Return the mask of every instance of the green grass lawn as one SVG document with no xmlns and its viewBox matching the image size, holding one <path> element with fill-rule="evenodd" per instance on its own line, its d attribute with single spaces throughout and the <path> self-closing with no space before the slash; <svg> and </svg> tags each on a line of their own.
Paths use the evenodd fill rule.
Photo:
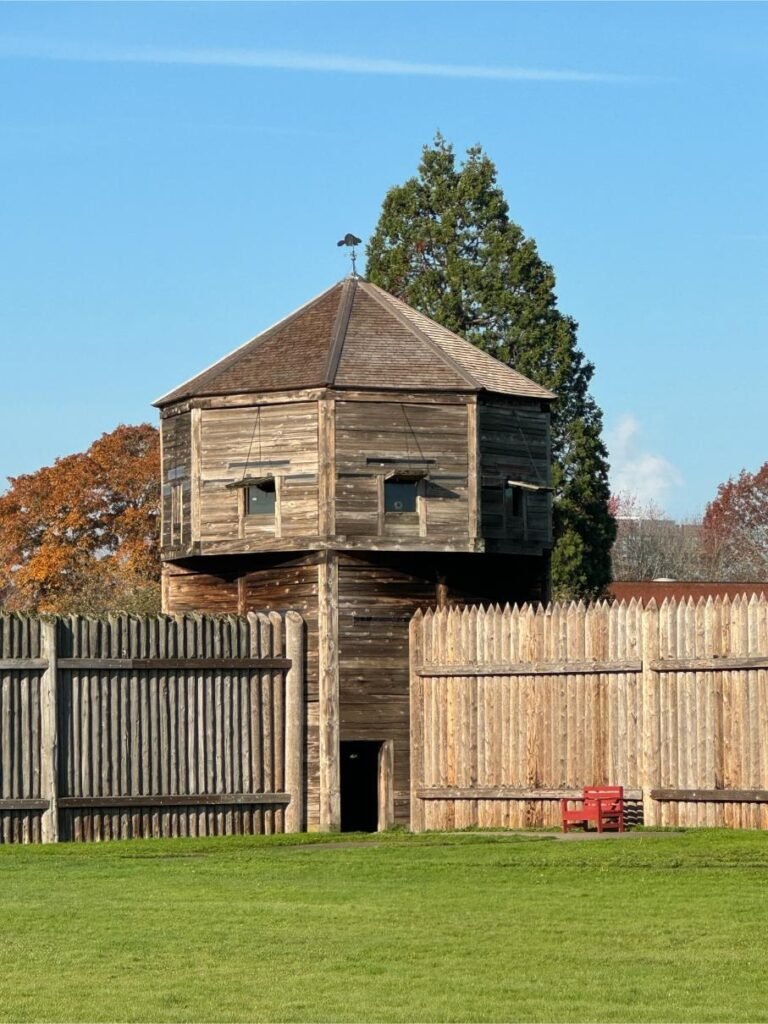
<svg viewBox="0 0 768 1024">
<path fill-rule="evenodd" d="M 598 842 L 557 842 L 552 839 L 478 834 L 414 837 L 396 833 L 354 842 L 315 836 L 131 842 L 50 847 L 0 847 L 0 1020 L 135 1021 L 502 1021 L 768 1021 L 768 835 L 701 831 Z"/>
</svg>

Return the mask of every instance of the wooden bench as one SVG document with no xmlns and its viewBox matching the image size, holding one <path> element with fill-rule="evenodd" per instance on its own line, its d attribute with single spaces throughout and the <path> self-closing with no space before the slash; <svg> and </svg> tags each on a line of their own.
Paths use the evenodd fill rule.
<svg viewBox="0 0 768 1024">
<path fill-rule="evenodd" d="M 595 822 L 598 833 L 608 829 L 624 832 L 624 809 L 623 786 L 588 786 L 583 789 L 582 798 L 561 799 L 562 832 L 568 832 L 570 824 L 578 823 L 587 830 L 590 822 Z M 578 802 L 580 806 L 576 808 L 569 808 L 569 804 Z"/>
</svg>

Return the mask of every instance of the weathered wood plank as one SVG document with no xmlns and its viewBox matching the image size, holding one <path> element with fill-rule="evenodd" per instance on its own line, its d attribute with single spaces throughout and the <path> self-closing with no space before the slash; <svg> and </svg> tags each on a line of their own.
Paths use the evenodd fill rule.
<svg viewBox="0 0 768 1024">
<path fill-rule="evenodd" d="M 285 785 L 291 799 L 285 815 L 285 832 L 300 832 L 305 826 L 303 777 L 304 771 L 305 690 L 304 669 L 304 624 L 298 612 L 289 611 L 286 616 L 285 644 L 287 657 L 291 666 L 287 673 L 285 683 Z"/>
<path fill-rule="evenodd" d="M 502 664 L 424 665 L 417 669 L 417 674 L 424 677 L 456 675 L 465 676 L 506 676 L 565 675 L 595 673 L 641 673 L 644 663 L 638 659 L 616 660 L 612 661 L 563 661 L 550 663 L 537 661 Z"/>
<path fill-rule="evenodd" d="M 460 626 L 447 620 L 447 633 L 438 646 L 423 643 L 411 686 L 430 686 L 435 727 L 425 732 L 422 757 L 440 766 L 451 747 L 442 737 L 460 737 L 463 696 L 477 688 L 471 703 L 480 726 L 479 775 L 469 782 L 458 770 L 446 779 L 435 771 L 419 785 L 414 776 L 414 812 L 438 827 L 453 820 L 468 824 L 533 824 L 556 820 L 555 797 L 589 782 L 622 783 L 629 799 L 643 797 L 645 824 L 728 825 L 754 828 L 768 822 L 768 803 L 763 798 L 768 760 L 768 675 L 762 666 L 768 658 L 768 603 L 755 598 L 752 602 L 666 603 L 663 607 L 601 603 L 591 606 L 552 607 L 545 613 L 530 608 L 512 609 L 508 617 L 509 641 L 495 642 L 503 614 L 500 609 L 472 610 L 478 634 L 474 649 L 452 647 Z M 426 615 L 418 627 L 415 643 L 432 628 Z M 518 699 L 505 699 L 506 683 L 515 685 Z"/>
<path fill-rule="evenodd" d="M 198 806 L 221 807 L 235 805 L 287 805 L 290 801 L 290 793 L 261 792 L 257 793 L 194 793 L 182 795 L 165 795 L 155 794 L 123 796 L 59 797 L 59 808 L 64 809 L 91 809 L 128 807 L 157 808 L 179 806 L 187 807 Z M 47 806 L 47 801 L 23 801 L 23 803 L 37 806 Z"/>
<path fill-rule="evenodd" d="M 339 577 L 338 556 L 328 552 L 320 562 L 318 574 L 319 685 L 319 734 L 320 808 L 319 819 L 321 831 L 335 831 L 341 828 L 340 788 L 339 677 L 339 644 L 338 607 Z"/>
<path fill-rule="evenodd" d="M 704 671 L 755 670 L 768 669 L 768 655 L 763 656 L 725 656 L 706 658 L 687 657 L 675 658 L 662 658 L 650 660 L 649 667 L 654 671 L 672 673 L 678 672 L 683 673 Z"/>
<path fill-rule="evenodd" d="M 8 798 L 4 797 L 0 799 L 0 812 L 25 811 L 42 811 L 47 812 L 50 808 L 50 804 L 48 800 L 40 798 Z M 46 841 L 55 841 L 53 840 L 43 840 Z"/>
<path fill-rule="evenodd" d="M 41 682 L 41 722 L 40 751 L 34 750 L 30 752 L 33 757 L 39 757 L 42 764 L 41 794 L 46 800 L 46 808 L 41 821 L 42 841 L 50 843 L 58 841 L 59 835 L 58 805 L 59 777 L 58 702 L 59 678 L 57 663 L 57 622 L 53 620 L 45 620 L 42 624 L 42 644 L 47 660 L 47 667 Z"/>
<path fill-rule="evenodd" d="M 653 800 L 660 802 L 664 801 L 669 802 L 694 803 L 708 802 L 717 803 L 768 803 L 768 789 L 685 789 L 659 788 L 650 790 L 650 795 Z"/>
<path fill-rule="evenodd" d="M 557 800 L 565 798 L 575 799 L 582 796 L 582 789 L 569 788 L 553 789 L 507 787 L 503 786 L 478 786 L 469 788 L 453 787 L 428 787 L 417 789 L 417 797 L 422 800 Z M 642 799 L 642 790 L 625 788 L 625 799 L 633 801 Z"/>
<path fill-rule="evenodd" d="M 76 658 L 58 658 L 59 669 L 67 671 L 101 671 L 112 670 L 135 671 L 188 671 L 215 669 L 290 669 L 290 659 L 279 657 L 251 658 L 245 657 L 193 657 L 187 658 L 152 657 L 146 658 L 102 658 L 98 657 Z M 43 668 L 48 663 L 44 661 Z"/>
</svg>

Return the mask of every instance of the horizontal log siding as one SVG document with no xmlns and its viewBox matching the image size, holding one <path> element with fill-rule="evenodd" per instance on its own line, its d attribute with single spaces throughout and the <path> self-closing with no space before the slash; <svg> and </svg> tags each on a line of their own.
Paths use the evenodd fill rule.
<svg viewBox="0 0 768 1024">
<path fill-rule="evenodd" d="M 447 610 L 417 614 L 411 628 L 412 660 L 411 693 L 412 825 L 416 829 L 491 826 L 553 825 L 559 822 L 558 794 L 592 784 L 623 785 L 633 796 L 642 795 L 645 824 L 768 828 L 768 635 L 768 602 L 757 598 L 642 605 L 638 602 L 593 605 Z"/>
<path fill-rule="evenodd" d="M 551 497 L 549 491 L 525 492 L 527 530 L 524 535 L 522 521 L 505 520 L 502 484 L 506 477 L 544 486 L 550 484 L 550 458 L 549 411 L 538 403 L 501 401 L 488 398 L 478 404 L 478 416 L 481 495 L 480 502 L 482 535 L 490 539 L 503 542 L 502 546 L 520 544 L 542 549 L 552 546 L 552 520 Z"/>
<path fill-rule="evenodd" d="M 262 541 L 268 543 L 277 537 L 282 538 L 317 536 L 318 530 L 318 423 L 317 402 L 307 401 L 242 408 L 207 409 L 200 411 L 200 536 L 196 538 L 203 546 L 241 538 L 252 551 Z M 228 489 L 227 485 L 248 476 L 260 476 L 271 473 L 279 477 L 279 530 L 272 516 L 242 516 L 240 507 L 243 497 L 240 489 Z M 286 465 L 266 466 L 268 462 L 282 462 Z"/>
<path fill-rule="evenodd" d="M 364 556 L 340 555 L 339 561 L 339 691 L 341 740 L 393 740 L 393 777 L 395 822 L 407 825 L 409 817 L 409 718 L 408 695 L 408 632 L 410 616 L 420 607 L 426 607 L 435 602 L 435 569 L 426 565 L 422 574 L 415 567 L 409 571 L 407 559 L 401 557 L 398 564 L 383 564 L 367 560 Z"/>
<path fill-rule="evenodd" d="M 163 550 L 170 553 L 186 551 L 193 539 L 191 532 L 191 510 L 192 500 L 191 479 L 192 475 L 191 436 L 191 413 L 185 412 L 161 420 L 162 462 L 162 492 L 161 515 Z M 180 494 L 180 521 L 172 518 L 172 507 Z M 178 497 L 173 497 L 175 489 Z"/>
<path fill-rule="evenodd" d="M 412 546 L 418 548 L 420 538 L 469 543 L 468 460 L 467 405 L 406 402 L 358 402 L 337 400 L 335 444 L 336 460 L 336 534 L 340 537 L 368 536 L 375 547 L 376 538 L 409 538 Z M 395 515 L 385 516 L 380 522 L 377 478 L 397 467 L 391 464 L 384 466 L 367 461 L 376 458 L 410 460 L 432 460 L 425 465 L 431 479 L 421 484 L 423 511 L 411 521 Z"/>
</svg>

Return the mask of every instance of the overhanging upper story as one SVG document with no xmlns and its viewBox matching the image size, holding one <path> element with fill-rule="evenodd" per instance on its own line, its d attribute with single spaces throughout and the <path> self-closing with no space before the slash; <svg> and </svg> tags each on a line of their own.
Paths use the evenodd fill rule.
<svg viewBox="0 0 768 1024">
<path fill-rule="evenodd" d="M 166 561 L 202 555 L 321 549 L 406 550 L 542 554 L 552 546 L 549 411 L 552 394 L 370 283 L 349 277 L 157 402 L 161 410 L 163 480 L 162 551 Z"/>
</svg>

